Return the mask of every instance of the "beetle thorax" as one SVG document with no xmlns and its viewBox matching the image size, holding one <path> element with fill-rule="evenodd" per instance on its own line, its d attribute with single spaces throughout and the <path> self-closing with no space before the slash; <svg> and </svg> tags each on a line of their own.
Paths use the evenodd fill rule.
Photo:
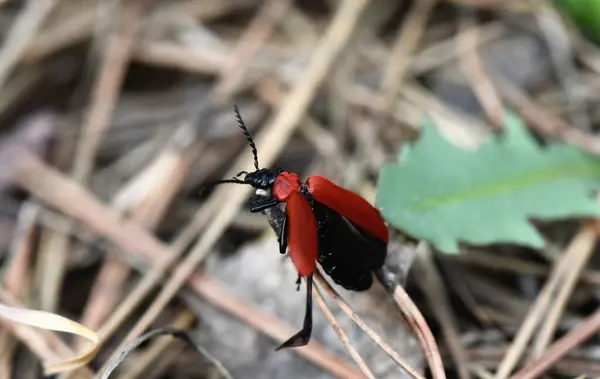
<svg viewBox="0 0 600 379">
<path fill-rule="evenodd" d="M 273 186 L 272 191 L 273 196 L 277 199 L 281 201 L 286 201 L 292 191 L 299 191 L 301 187 L 301 183 L 298 175 L 294 173 L 286 172 L 281 172 L 277 177 Z"/>
</svg>

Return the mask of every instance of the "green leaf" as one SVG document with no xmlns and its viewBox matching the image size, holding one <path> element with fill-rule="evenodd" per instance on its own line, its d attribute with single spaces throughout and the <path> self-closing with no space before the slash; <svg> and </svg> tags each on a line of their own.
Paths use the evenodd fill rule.
<svg viewBox="0 0 600 379">
<path fill-rule="evenodd" d="M 582 216 L 600 216 L 600 206 L 593 198 L 594 191 L 600 186 L 600 159 L 569 145 L 557 144 L 543 147 L 535 141 L 517 115 L 507 111 L 505 115 L 505 129 L 504 134 L 487 139 L 477 151 L 464 151 L 444 140 L 431 120 L 425 120 L 420 138 L 412 145 L 403 146 L 398 158 L 398 164 L 386 164 L 381 170 L 377 190 L 377 204 L 387 222 L 410 235 L 427 240 L 440 250 L 449 253 L 458 253 L 458 243 L 485 244 L 508 242 L 538 248 L 544 247 L 545 241 L 531 223 L 531 219 L 550 220 Z"/>
<path fill-rule="evenodd" d="M 596 43 L 600 43 L 600 1 L 596 0 L 554 0 L 554 2 L 559 9 L 578 27 L 587 38 Z"/>
</svg>

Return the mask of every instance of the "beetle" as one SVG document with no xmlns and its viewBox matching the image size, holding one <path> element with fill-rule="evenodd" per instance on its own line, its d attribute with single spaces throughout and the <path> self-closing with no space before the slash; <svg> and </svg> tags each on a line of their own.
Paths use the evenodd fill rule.
<svg viewBox="0 0 600 379">
<path fill-rule="evenodd" d="M 256 196 L 250 203 L 250 212 L 261 212 L 284 203 L 286 206 L 278 237 L 280 254 L 288 253 L 298 273 L 298 285 L 303 276 L 306 280 L 307 286 L 305 315 L 302 329 L 275 349 L 305 346 L 309 342 L 312 330 L 312 296 L 313 274 L 318 262 L 327 274 L 336 283 L 349 290 L 356 291 L 367 291 L 373 283 L 372 271 L 379 269 L 384 265 L 387 252 L 388 238 L 388 229 L 379 211 L 359 195 L 335 184 L 324 176 L 310 176 L 303 184 L 297 174 L 279 169 L 259 168 L 257 149 L 252 137 L 241 116 L 238 107 L 234 105 L 234 110 L 238 124 L 245 136 L 253 154 L 255 171 L 251 172 L 242 171 L 230 179 L 214 181 L 212 185 L 229 183 L 249 185 L 257 189 L 271 191 L 268 196 Z"/>
</svg>

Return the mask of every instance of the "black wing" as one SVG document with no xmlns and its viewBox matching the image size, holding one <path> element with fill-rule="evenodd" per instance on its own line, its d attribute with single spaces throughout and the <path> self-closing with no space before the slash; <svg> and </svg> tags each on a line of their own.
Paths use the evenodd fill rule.
<svg viewBox="0 0 600 379">
<path fill-rule="evenodd" d="M 364 291 L 369 289 L 373 282 L 372 271 L 379 268 L 384 264 L 387 252 L 387 244 L 383 241 L 349 221 L 341 215 L 323 204 L 311 199 L 311 205 L 318 224 L 319 248 L 318 261 L 328 275 L 338 284 L 349 290 L 358 291 Z"/>
</svg>

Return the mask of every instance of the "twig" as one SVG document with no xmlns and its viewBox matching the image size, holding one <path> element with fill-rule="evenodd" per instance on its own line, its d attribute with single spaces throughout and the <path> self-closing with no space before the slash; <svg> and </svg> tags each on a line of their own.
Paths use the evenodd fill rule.
<svg viewBox="0 0 600 379">
<path fill-rule="evenodd" d="M 531 379 L 541 377 L 553 364 L 557 362 L 577 346 L 595 335 L 600 327 L 600 309 L 597 309 L 596 311 L 578 324 L 578 326 L 552 344 L 541 357 L 523 367 L 510 378 L 512 379 Z"/>
<path fill-rule="evenodd" d="M 228 52 L 219 53 L 211 52 L 210 54 L 201 50 L 191 50 L 177 43 L 155 41 L 148 39 L 141 39 L 135 46 L 133 59 L 149 65 L 165 68 L 177 69 L 189 72 L 203 74 L 219 74 L 227 61 Z M 458 49 L 456 44 L 457 37 L 453 37 L 416 53 L 410 63 L 410 70 L 414 75 L 423 74 L 451 61 L 464 51 L 459 45 Z M 266 73 L 276 73 L 280 79 L 285 79 L 283 67 L 274 65 L 273 61 L 278 62 L 277 58 L 270 61 L 257 59 L 252 61 L 247 76 L 255 76 Z M 483 44 L 499 38 L 504 34 L 506 29 L 504 25 L 491 23 L 482 30 L 478 43 Z M 383 101 L 373 106 L 382 107 Z"/>
<path fill-rule="evenodd" d="M 559 118 L 552 115 L 536 104 L 514 85 L 504 78 L 497 77 L 497 87 L 499 91 L 508 103 L 512 104 L 527 121 L 538 131 L 546 135 L 563 138 L 566 142 L 571 143 L 593 154 L 600 155 L 600 138 L 594 135 L 586 133 L 569 125 Z"/>
<path fill-rule="evenodd" d="M 24 52 L 28 44 L 35 35 L 46 18 L 60 0 L 28 0 L 23 10 L 15 21 L 13 26 L 4 40 L 4 43 L 0 52 L 0 88 L 4 87 L 4 85 L 11 73 L 15 64 L 17 63 Z"/>
<path fill-rule="evenodd" d="M 441 326 L 445 340 L 456 367 L 459 377 L 465 379 L 470 377 L 468 366 L 468 361 L 466 352 L 461 344 L 458 326 L 455 316 L 448 299 L 441 276 L 433 262 L 432 254 L 430 246 L 425 242 L 421 242 L 416 255 L 416 267 L 418 271 L 418 280 Z"/>
<path fill-rule="evenodd" d="M 159 42 L 143 40 L 136 43 L 134 51 L 136 61 L 150 65 L 165 68 L 182 70 L 184 71 L 203 74 L 213 74 L 219 72 L 222 64 L 226 61 L 224 56 L 218 62 L 214 57 L 207 54 L 203 55 L 201 51 L 187 49 L 181 45 L 169 42 Z"/>
<path fill-rule="evenodd" d="M 135 223 L 124 219 L 114 210 L 106 207 L 102 204 L 90 193 L 78 184 L 47 165 L 34 155 L 24 152 L 19 162 L 19 169 L 14 176 L 14 181 L 33 195 L 50 205 L 59 209 L 66 215 L 81 221 L 101 235 L 105 236 L 124 250 L 136 252 L 150 259 L 154 257 L 160 257 L 166 249 L 166 246 Z"/>
<path fill-rule="evenodd" d="M 0 96 L 0 117 L 4 117 L 7 112 L 16 108 L 40 81 L 44 77 L 45 71 L 41 66 L 29 66 L 21 69 L 14 73 L 1 89 Z"/>
<path fill-rule="evenodd" d="M 497 129 L 503 130 L 504 114 L 503 106 L 492 82 L 486 72 L 481 58 L 477 51 L 478 41 L 479 34 L 474 22 L 472 12 L 465 10 L 465 17 L 461 18 L 458 42 L 462 46 L 466 53 L 462 56 L 463 70 L 473 89 L 476 96 L 483 107 L 492 125 Z"/>
<path fill-rule="evenodd" d="M 362 373 L 368 378 L 375 379 L 374 375 L 368 367 L 356 349 L 352 345 L 348 337 L 339 324 L 327 305 L 316 286 L 314 286 L 312 292 L 322 313 L 333 328 L 338 337 L 348 352 L 352 359 L 358 366 Z"/>
<path fill-rule="evenodd" d="M 419 76 L 449 63 L 462 55 L 466 54 L 469 50 L 497 40 L 506 34 L 506 24 L 498 21 L 488 23 L 484 26 L 475 26 L 478 36 L 475 42 L 477 46 L 469 46 L 461 44 L 457 41 L 461 38 L 461 34 L 455 34 L 448 38 L 423 49 L 416 53 L 410 63 L 410 70 L 413 76 Z"/>
<path fill-rule="evenodd" d="M 220 368 L 219 376 L 221 376 L 226 379 L 231 379 L 231 376 L 216 358 L 215 358 L 202 346 L 199 343 L 190 332 L 182 329 L 170 328 L 159 328 L 148 332 L 130 342 L 119 354 L 115 359 L 110 361 L 106 368 L 102 373 L 101 379 L 108 379 L 112 373 L 126 358 L 126 357 L 142 344 L 155 337 L 162 336 L 169 336 L 177 338 L 192 346 L 202 357 Z"/>
<path fill-rule="evenodd" d="M 376 122 L 370 118 L 359 114 L 359 112 L 351 111 L 351 116 L 349 122 L 349 131 L 354 138 L 357 144 L 356 148 L 355 159 L 357 163 L 354 174 L 349 168 L 345 176 L 347 179 L 345 183 L 349 188 L 353 188 L 360 180 L 360 176 L 365 176 L 367 171 L 378 172 L 380 167 L 385 163 L 385 156 L 383 147 L 378 138 L 382 124 Z M 374 189 L 373 194 L 370 200 L 374 201 Z M 368 197 L 363 194 L 364 198 Z"/>
<path fill-rule="evenodd" d="M 428 18 L 436 4 L 438 0 L 422 0 L 414 3 L 413 7 L 407 15 L 402 28 L 398 31 L 394 45 L 391 50 L 390 56 L 387 67 L 383 74 L 381 85 L 383 108 L 387 112 L 392 106 L 403 83 L 404 76 L 407 72 L 410 66 L 410 58 L 416 48 L 422 37 Z"/>
<path fill-rule="evenodd" d="M 135 363 L 131 365 L 131 367 L 128 372 L 121 374 L 117 379 L 135 379 L 142 376 L 156 361 L 167 349 L 172 349 L 174 340 L 173 337 L 169 339 L 165 338 L 158 341 L 151 346 L 137 358 Z M 181 329 L 187 329 L 191 327 L 195 319 L 195 315 L 186 309 L 180 313 L 171 324 L 170 328 Z"/>
<path fill-rule="evenodd" d="M 96 331 L 106 317 L 114 311 L 116 305 L 120 299 L 126 281 L 129 276 L 130 270 L 128 266 L 116 258 L 115 251 L 112 255 L 108 255 L 100 270 L 92 287 L 81 319 L 81 324 Z M 78 344 L 74 346 L 79 350 L 83 347 Z"/>
<path fill-rule="evenodd" d="M 29 298 L 29 288 L 28 278 L 30 278 L 29 271 L 29 263 L 31 258 L 34 242 L 36 221 L 39 214 L 40 209 L 39 205 L 30 201 L 22 205 L 17 218 L 17 223 L 14 234 L 9 255 L 9 260 L 6 264 L 4 277 L 2 279 L 3 285 L 6 291 L 16 298 Z M 12 370 L 14 353 L 16 346 L 15 341 L 6 330 L 0 330 L 0 377 L 10 377 Z"/>
<path fill-rule="evenodd" d="M 87 1 L 75 3 L 73 2 L 66 2 L 59 13 L 64 17 L 54 17 L 53 22 L 32 38 L 23 54 L 22 59 L 24 63 L 34 63 L 47 57 L 57 51 L 83 41 L 90 38 L 93 33 L 96 19 L 96 3 Z M 63 11 L 65 7 L 70 7 L 68 11 Z M 71 4 L 76 4 L 76 6 L 68 6 Z"/>
<path fill-rule="evenodd" d="M 588 242 L 590 231 L 583 227 L 579 232 L 571 241 L 566 251 L 556 263 L 544 287 L 538 296 L 534 304 L 527 315 L 511 345 L 507 351 L 497 370 L 495 377 L 497 379 L 504 379 L 508 377 L 513 369 L 522 358 L 526 347 L 537 327 L 546 314 L 550 302 L 555 292 L 561 283 L 565 273 L 570 263 L 580 251 L 580 246 L 584 247 Z"/>
<path fill-rule="evenodd" d="M 60 229 L 69 231 L 69 233 L 56 233 L 54 229 L 47 229 L 42 231 L 40 238 L 40 245 L 38 249 L 38 258 L 36 264 L 36 276 L 40 282 L 37 283 L 38 289 L 40 306 L 42 310 L 51 312 L 55 311 L 59 302 L 62 286 L 64 274 L 67 268 L 67 252 L 70 240 L 69 236 L 71 227 L 70 220 L 62 220 L 58 221 Z"/>
<path fill-rule="evenodd" d="M 563 314 L 577 282 L 584 267 L 594 252 L 597 235 L 592 225 L 588 225 L 583 230 L 563 254 L 571 257 L 562 279 L 558 292 L 547 313 L 544 323 L 537 334 L 532 346 L 531 354 L 534 359 L 540 357 L 550 343 L 555 333 L 558 324 Z"/>
<path fill-rule="evenodd" d="M 309 115 L 305 115 L 300 122 L 301 124 L 298 129 L 309 142 L 314 145 L 317 151 L 326 158 L 327 161 L 332 161 L 337 169 L 341 169 L 347 161 L 345 154 L 340 147 L 340 143 L 330 131 L 322 127 L 314 118 Z M 266 78 L 256 87 L 256 93 L 261 100 L 273 107 L 276 107 L 279 101 L 285 94 L 281 83 L 275 78 Z"/>
<path fill-rule="evenodd" d="M 65 6 L 73 4 L 69 12 L 60 12 L 64 16 L 56 19 L 33 38 L 22 56 L 22 60 L 26 63 L 32 63 L 40 61 L 57 51 L 62 50 L 89 39 L 94 34 L 97 9 L 99 3 L 102 7 L 107 2 L 103 0 L 82 2 L 65 2 Z M 235 8 L 243 8 L 244 4 L 234 0 L 223 0 L 218 2 L 201 3 L 188 1 L 173 3 L 157 4 L 152 13 L 142 21 L 142 30 L 146 25 L 150 26 L 155 23 L 157 18 L 176 13 L 185 14 L 200 21 L 206 21 L 219 16 Z"/>
<path fill-rule="evenodd" d="M 184 180 L 189 165 L 185 157 L 168 146 L 147 168 L 129 182 L 116 197 L 115 203 L 118 203 L 120 198 L 134 197 L 132 205 L 127 199 L 117 208 L 132 207 L 130 220 L 148 229 L 152 230 L 162 218 Z M 83 324 L 95 330 L 105 319 L 108 314 L 112 312 L 120 296 L 123 285 L 129 274 L 130 268 L 117 258 L 117 252 L 113 252 L 107 258 L 92 289 L 82 320 Z"/>
<path fill-rule="evenodd" d="M 121 86 L 128 64 L 139 19 L 146 4 L 146 0 L 130 0 L 123 4 L 124 8 L 116 31 L 107 39 L 103 54 L 103 61 L 93 91 L 91 108 L 85 124 L 83 128 L 83 132 L 77 148 L 73 170 L 73 177 L 80 182 L 85 183 L 92 169 L 94 157 L 101 140 L 109 125 L 109 120 L 118 98 Z"/>
<path fill-rule="evenodd" d="M 424 377 L 415 369 L 406 362 L 404 360 L 385 340 L 364 322 L 341 297 L 337 292 L 321 274 L 318 269 L 315 273 L 315 279 L 335 301 L 345 314 L 346 313 L 367 335 L 370 338 L 399 366 L 415 379 L 424 379 Z"/>
<path fill-rule="evenodd" d="M 412 300 L 401 286 L 400 286 L 388 279 L 393 276 L 387 275 L 385 267 L 383 269 L 376 271 L 376 276 L 385 289 L 392 294 L 394 300 L 410 326 L 415 333 L 420 342 L 434 379 L 446 379 L 443 363 L 434 337 L 424 318 Z"/>
<path fill-rule="evenodd" d="M 558 10 L 552 7 L 543 7 L 534 13 L 536 19 L 549 50 L 552 65 L 559 81 L 564 90 L 565 94 L 564 98 L 568 105 L 568 109 L 571 120 L 578 127 L 586 131 L 590 132 L 590 120 L 588 114 L 588 100 L 583 96 L 578 96 L 576 89 L 578 84 L 581 82 L 579 74 L 573 60 L 573 51 L 566 28 L 558 12 Z"/>
<path fill-rule="evenodd" d="M 514 274 L 542 276 L 547 276 L 549 269 L 545 265 L 531 262 L 518 258 L 504 257 L 500 257 L 491 253 L 480 251 L 469 251 L 469 254 L 461 254 L 460 256 L 444 257 L 444 259 L 450 259 L 459 262 L 463 264 L 479 266 L 498 271 L 505 271 Z M 581 281 L 587 284 L 600 285 L 600 273 L 592 268 L 588 268 L 582 272 Z"/>
<path fill-rule="evenodd" d="M 239 39 L 235 48 L 229 55 L 228 64 L 223 67 L 220 74 L 220 78 L 214 90 L 216 96 L 223 102 L 234 93 L 248 70 L 251 66 L 252 59 L 272 33 L 276 25 L 285 14 L 290 5 L 290 0 L 269 0 L 264 3 L 244 33 Z"/>
<path fill-rule="evenodd" d="M 442 127 L 446 127 L 454 141 L 467 148 L 474 148 L 480 145 L 485 136 L 484 131 L 486 126 L 475 118 L 447 106 L 421 86 L 407 79 L 402 89 L 403 102 L 392 110 L 392 115 L 395 119 L 408 124 L 419 130 L 424 110 Z M 378 112 L 383 112 L 380 98 L 366 86 L 357 84 L 348 94 L 344 94 L 348 102 Z"/>
<path fill-rule="evenodd" d="M 90 112 L 82 131 L 82 135 L 78 142 L 74 159 L 73 176 L 77 182 L 85 184 L 93 168 L 95 155 L 99 145 L 109 125 L 109 120 L 119 95 L 121 83 L 124 77 L 134 36 L 145 0 L 132 0 L 125 3 L 122 15 L 116 29 L 107 40 L 102 56 L 103 62 L 94 87 Z M 45 257 L 41 260 L 47 263 L 51 260 L 53 264 L 43 264 L 40 269 L 40 275 L 42 279 L 41 302 L 43 309 L 50 311 L 54 310 L 58 301 L 66 268 L 66 261 L 69 248 L 69 239 L 67 235 L 59 234 L 49 231 L 44 236 L 40 254 Z"/>
<path fill-rule="evenodd" d="M 6 290 L 14 296 L 18 298 L 28 298 L 28 288 L 27 281 L 30 261 L 36 233 L 35 226 L 40 212 L 40 208 L 39 204 L 30 201 L 22 205 L 18 217 L 10 252 L 10 260 L 6 265 L 6 273 L 3 279 L 3 284 Z"/>
<path fill-rule="evenodd" d="M 8 331 L 2 330 L 0 333 L 0 377 L 9 378 L 11 377 L 13 370 L 13 364 L 15 356 L 15 352 L 17 345 L 17 341 L 13 337 Z"/>
<path fill-rule="evenodd" d="M 515 11 L 522 10 L 530 10 L 530 3 L 520 1 L 508 0 L 509 1 L 503 0 L 448 0 L 452 3 L 454 3 L 457 5 L 477 7 L 482 9 L 493 10 Z"/>
<path fill-rule="evenodd" d="M 173 263 L 177 261 L 191 242 L 210 220 L 210 215 L 221 205 L 217 200 L 201 208 L 194 216 L 187 226 L 184 227 L 170 247 L 169 254 L 164 255 L 156 254 L 150 255 L 158 258 L 160 262 L 153 266 L 150 271 L 145 274 L 143 278 L 119 305 L 119 307 L 115 310 L 98 331 L 101 341 L 104 341 L 112 335 L 120 324 L 127 318 L 146 297 L 162 278 L 171 267 Z M 202 102 L 202 108 L 196 116 L 201 117 L 208 108 L 207 102 Z"/>
<path fill-rule="evenodd" d="M 309 103 L 319 85 L 333 64 L 335 59 L 349 39 L 362 11 L 368 5 L 368 0 L 358 0 L 341 3 L 329 27 L 313 55 L 304 73 L 283 103 L 276 115 L 257 140 L 257 146 L 263 146 L 261 153 L 261 161 L 263 165 L 269 165 L 283 148 Z M 136 337 L 153 321 L 194 271 L 196 267 L 208 254 L 237 212 L 251 189 L 242 186 L 219 188 L 209 201 L 217 201 L 222 204 L 217 215 L 188 255 L 174 271 L 172 276 L 160 293 L 125 339 L 126 341 Z M 251 160 L 247 151 L 239 159 L 231 175 L 244 169 L 251 169 Z"/>
<path fill-rule="evenodd" d="M 0 319 L 0 323 L 12 334 L 20 341 L 24 344 L 37 356 L 42 360 L 47 361 L 56 361 L 61 360 L 67 357 L 72 357 L 75 353 L 53 332 L 45 330 L 43 332 L 35 328 L 10 322 Z M 0 287 L 0 302 L 9 306 L 22 308 L 24 306 L 2 287 Z M 91 372 L 88 368 L 82 371 L 84 378 L 91 378 Z M 48 342 L 53 344 L 51 349 Z"/>
</svg>

